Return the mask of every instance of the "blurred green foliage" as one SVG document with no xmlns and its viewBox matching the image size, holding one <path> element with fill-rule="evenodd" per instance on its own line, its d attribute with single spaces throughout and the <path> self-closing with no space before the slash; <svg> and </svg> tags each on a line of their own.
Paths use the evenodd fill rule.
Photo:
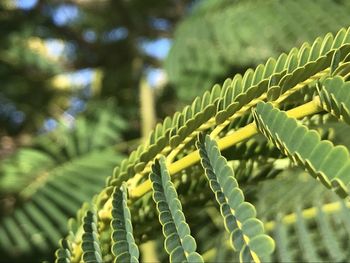
<svg viewBox="0 0 350 263">
<path fill-rule="evenodd" d="M 0 115 L 1 126 L 0 134 L 11 134 L 27 131 L 32 132 L 42 125 L 43 120 L 49 116 L 56 117 L 70 106 L 69 98 L 73 95 L 83 97 L 74 87 L 66 87 L 62 88 L 64 80 L 53 82 L 54 77 L 60 74 L 89 69 L 93 71 L 98 70 L 100 79 L 94 84 L 99 86 L 89 95 L 96 99 L 102 100 L 112 97 L 121 106 L 119 113 L 136 123 L 138 119 L 138 98 L 137 94 L 139 81 L 148 67 L 159 68 L 162 60 L 143 49 L 143 44 L 153 40 L 164 38 L 170 38 L 175 24 L 185 13 L 187 0 L 175 1 L 171 0 L 163 1 L 154 0 L 145 2 L 141 0 L 127 1 L 83 1 L 73 0 L 55 1 L 47 0 L 25 1 L 6 0 L 0 3 L 0 32 L 2 39 L 0 46 L 0 73 L 1 83 L 0 100 L 1 104 Z M 51 55 L 45 43 L 54 40 L 64 45 L 63 56 L 58 58 Z M 20 7 L 27 2 L 33 3 L 25 8 Z"/>
<path fill-rule="evenodd" d="M 73 216 L 83 202 L 90 201 L 91 197 L 102 189 L 106 178 L 119 163 L 122 157 L 133 149 L 133 143 L 122 142 L 140 137 L 139 86 L 141 78 L 145 78 L 146 70 L 159 68 L 162 64 L 161 58 L 144 48 L 145 43 L 170 38 L 175 24 L 185 14 L 188 1 L 140 1 L 127 1 L 31 0 L 5 0 L 0 2 L 0 77 L 1 81 L 0 98 L 0 261 L 27 261 L 52 258 L 60 237 L 67 234 L 67 219 Z"/>
<path fill-rule="evenodd" d="M 165 65 L 168 73 L 170 83 L 174 84 L 177 93 L 181 99 L 189 102 L 196 96 L 209 89 L 216 83 L 221 83 L 228 77 L 232 77 L 236 73 L 242 73 L 248 68 L 253 68 L 271 57 L 275 57 L 280 54 L 300 45 L 306 41 L 310 41 L 329 32 L 337 32 L 339 28 L 350 24 L 350 1 L 321 0 L 307 1 L 300 0 L 290 1 L 271 0 L 265 1 L 252 1 L 208 0 L 199 3 L 194 10 L 192 15 L 182 21 L 176 29 L 174 41 Z"/>
<path fill-rule="evenodd" d="M 14 155 L 2 161 L 0 173 L 0 198 L 1 202 L 0 211 L 0 252 L 4 261 L 16 259 L 20 261 L 25 254 L 47 259 L 62 234 L 66 234 L 67 220 L 74 215 L 84 201 L 88 201 L 92 196 L 100 191 L 115 165 L 119 163 L 123 156 L 115 146 L 121 139 L 121 132 L 127 128 L 126 123 L 117 115 L 114 107 L 109 102 L 103 110 L 100 106 L 95 112 L 91 112 L 77 118 L 73 127 L 67 127 L 62 124 L 53 131 L 36 137 L 31 147 L 21 147 Z"/>
</svg>

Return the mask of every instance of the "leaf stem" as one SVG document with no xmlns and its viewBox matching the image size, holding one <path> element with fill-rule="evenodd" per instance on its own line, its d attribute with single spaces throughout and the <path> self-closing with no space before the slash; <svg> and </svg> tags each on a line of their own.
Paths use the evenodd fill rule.
<svg viewBox="0 0 350 263">
<path fill-rule="evenodd" d="M 254 122 L 246 126 L 239 129 L 231 134 L 224 137 L 218 140 L 218 145 L 220 150 L 226 149 L 255 135 L 258 131 Z M 317 113 L 323 110 L 321 106 L 319 97 L 317 95 L 313 100 L 309 102 L 287 111 L 287 116 L 295 118 L 302 118 L 309 115 Z M 180 159 L 170 164 L 168 168 L 170 175 L 175 174 L 195 164 L 200 160 L 199 152 L 197 150 L 192 152 Z M 133 189 L 130 189 L 130 199 L 137 199 L 141 197 L 147 193 L 151 188 L 151 184 L 149 180 L 148 180 Z"/>
</svg>

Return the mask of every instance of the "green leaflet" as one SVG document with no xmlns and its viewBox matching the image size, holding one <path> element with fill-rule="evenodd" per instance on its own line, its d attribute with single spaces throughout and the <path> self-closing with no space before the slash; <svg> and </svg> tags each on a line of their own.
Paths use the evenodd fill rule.
<svg viewBox="0 0 350 263">
<path fill-rule="evenodd" d="M 350 172 L 350 160 L 348 150 L 343 146 L 334 146 L 329 140 L 321 140 L 319 135 L 316 131 L 310 130 L 305 126 L 300 124 L 293 118 L 289 118 L 285 112 L 273 107 L 271 103 L 259 102 L 254 113 L 255 122 L 259 130 L 296 164 L 303 167 L 313 176 L 321 181 L 327 188 L 333 188 L 340 196 L 345 197 L 349 194 Z"/>
<path fill-rule="evenodd" d="M 78 234 L 78 227 L 80 227 L 80 231 L 79 234 L 83 234 L 80 232 L 84 232 L 84 228 L 83 228 L 84 222 L 83 218 L 84 218 L 89 210 L 90 207 L 88 203 L 83 203 L 82 207 L 80 208 L 76 214 L 76 218 L 70 218 L 68 221 L 68 226 L 69 232 L 67 236 L 59 241 L 59 247 L 56 251 L 55 253 L 56 257 L 56 263 L 65 262 L 69 263 L 70 262 L 71 262 L 75 255 L 78 246 L 81 247 L 79 243 L 76 243 L 76 237 Z M 81 225 L 80 226 L 78 222 L 82 222 L 83 224 Z"/>
<path fill-rule="evenodd" d="M 202 258 L 196 251 L 197 246 L 195 240 L 190 234 L 190 229 L 187 223 L 184 215 L 182 211 L 182 206 L 180 202 L 175 188 L 171 180 L 165 164 L 165 158 L 161 157 L 160 159 L 155 161 L 150 174 L 150 179 L 152 183 L 153 194 L 153 198 L 156 204 L 159 215 L 159 220 L 163 227 L 163 234 L 165 238 L 165 242 L 164 243 L 166 251 L 170 256 L 170 262 L 203 262 Z"/>
<path fill-rule="evenodd" d="M 335 77 L 326 79 L 322 84 L 323 86 L 318 88 L 319 95 L 322 103 L 322 107 L 326 110 L 334 115 L 338 118 L 343 120 L 350 125 L 350 82 L 345 82 L 342 77 L 337 76 Z"/>
<path fill-rule="evenodd" d="M 162 124 L 157 124 L 155 128 L 151 133 L 149 137 L 146 141 L 146 143 L 142 144 L 134 151 L 130 154 L 129 158 L 124 160 L 119 167 L 116 167 L 113 173 L 113 176 L 108 178 L 107 185 L 120 186 L 122 182 L 127 180 L 133 176 L 135 172 L 139 172 L 143 170 L 149 161 L 151 160 L 160 152 L 166 147 L 169 140 L 169 131 L 172 126 L 171 118 L 167 117 Z"/>
<path fill-rule="evenodd" d="M 191 133 L 197 130 L 201 125 L 206 123 L 212 117 L 216 114 L 217 101 L 221 91 L 221 87 L 219 85 L 215 85 L 210 93 L 206 92 L 203 97 L 197 97 L 190 106 L 185 107 L 178 121 L 175 127 L 171 130 L 170 147 L 174 148 L 184 141 Z"/>
<path fill-rule="evenodd" d="M 256 211 L 253 205 L 244 201 L 244 197 L 243 193 L 239 187 L 234 175 L 233 171 L 227 163 L 226 159 L 222 156 L 216 142 L 207 135 L 199 135 L 197 145 L 201 158 L 201 162 L 210 185 L 210 187 L 214 193 L 217 201 L 220 206 L 220 210 L 225 222 L 226 230 L 231 234 L 231 244 L 235 250 L 240 252 L 240 262 L 255 261 L 259 261 L 265 256 L 273 252 L 274 248 L 274 242 L 269 236 L 265 235 L 262 222 L 256 219 Z"/>
<path fill-rule="evenodd" d="M 102 256 L 99 241 L 99 237 L 97 227 L 97 220 L 96 213 L 94 212 L 88 211 L 83 219 L 83 226 L 82 245 L 81 243 L 83 255 L 82 256 L 83 262 L 89 263 L 93 263 L 97 262 L 98 263 L 103 263 Z"/>
<path fill-rule="evenodd" d="M 56 258 L 55 262 L 58 263 L 67 263 L 71 262 L 72 250 L 69 243 L 66 239 L 61 239 L 60 242 L 60 248 L 56 250 L 55 254 Z"/>
<path fill-rule="evenodd" d="M 219 102 L 219 108 L 216 117 L 217 123 L 221 123 L 242 108 L 252 106 L 257 102 L 253 100 L 266 93 L 269 100 L 275 100 L 285 93 L 299 84 L 305 82 L 312 82 L 312 78 L 321 78 L 321 72 L 331 66 L 333 54 L 337 51 L 339 61 L 343 62 L 349 59 L 347 56 L 350 50 L 349 40 L 350 32 L 344 29 L 339 31 L 335 37 L 328 33 L 323 39 L 317 38 L 312 45 L 305 44 L 299 49 L 293 49 L 287 54 L 283 54 L 276 59 L 269 59 L 265 65 L 259 65 L 255 71 L 249 70 L 242 76 L 238 75 L 226 85 L 226 89 L 222 91 L 225 95 Z M 324 75 L 330 74 L 324 71 Z"/>
<path fill-rule="evenodd" d="M 139 251 L 134 239 L 133 234 L 133 229 L 131 221 L 131 215 L 129 209 L 127 205 L 127 189 L 124 183 L 120 189 L 114 188 L 112 204 L 112 215 L 111 228 L 113 229 L 112 236 L 113 243 L 112 248 L 113 255 L 115 256 L 114 262 L 138 262 L 139 255 Z"/>
<path fill-rule="evenodd" d="M 85 218 L 86 218 L 88 213 L 90 214 L 89 216 L 91 220 L 91 214 L 93 214 L 92 221 L 95 222 L 96 214 L 94 214 L 90 211 L 90 205 L 86 201 L 78 211 L 75 218 L 70 218 L 68 221 L 68 226 L 69 232 L 67 236 L 59 241 L 59 248 L 55 251 L 56 258 L 55 262 L 65 262 L 70 263 L 76 257 L 76 253 L 80 254 L 80 247 L 82 250 L 82 239 L 77 242 L 77 236 L 83 237 L 81 236 L 86 232 L 84 226 L 85 222 Z M 96 229 L 96 224 L 94 223 L 95 227 L 93 228 Z M 95 233 L 95 237 L 97 237 L 96 232 Z M 79 259 L 82 261 L 84 258 Z M 89 224 L 91 223 L 86 223 Z"/>
</svg>

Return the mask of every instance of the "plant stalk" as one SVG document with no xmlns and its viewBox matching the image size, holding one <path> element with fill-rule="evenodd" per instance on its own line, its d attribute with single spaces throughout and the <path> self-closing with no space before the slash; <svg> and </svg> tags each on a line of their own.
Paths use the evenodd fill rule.
<svg viewBox="0 0 350 263">
<path fill-rule="evenodd" d="M 221 151 L 235 145 L 249 138 L 258 133 L 255 123 L 251 123 L 246 126 L 239 129 L 231 134 L 224 137 L 218 140 L 218 146 Z M 320 100 L 318 96 L 309 102 L 292 109 L 286 112 L 288 116 L 299 119 L 309 115 L 317 113 L 323 110 L 321 106 Z M 196 150 L 185 156 L 179 160 L 174 162 L 169 165 L 168 169 L 171 176 L 195 164 L 200 160 L 199 152 L 200 151 Z M 138 199 L 151 190 L 151 182 L 150 183 L 149 179 L 135 188 L 129 190 L 130 199 Z"/>
</svg>

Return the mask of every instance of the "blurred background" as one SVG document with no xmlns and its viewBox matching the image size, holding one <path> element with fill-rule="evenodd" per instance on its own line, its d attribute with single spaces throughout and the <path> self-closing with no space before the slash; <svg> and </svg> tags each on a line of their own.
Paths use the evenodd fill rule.
<svg viewBox="0 0 350 263">
<path fill-rule="evenodd" d="M 0 0 L 0 247 L 0 262 L 51 260 L 60 238 L 65 235 L 68 218 L 74 216 L 79 207 L 102 189 L 107 177 L 111 175 L 114 167 L 144 139 L 157 122 L 172 114 L 214 85 L 263 62 L 270 57 L 278 55 L 328 32 L 334 32 L 350 24 L 350 2 L 345 0 L 315 0 L 311 1 L 293 0 L 252 0 L 244 1 L 222 0 L 38 0 Z"/>
</svg>

